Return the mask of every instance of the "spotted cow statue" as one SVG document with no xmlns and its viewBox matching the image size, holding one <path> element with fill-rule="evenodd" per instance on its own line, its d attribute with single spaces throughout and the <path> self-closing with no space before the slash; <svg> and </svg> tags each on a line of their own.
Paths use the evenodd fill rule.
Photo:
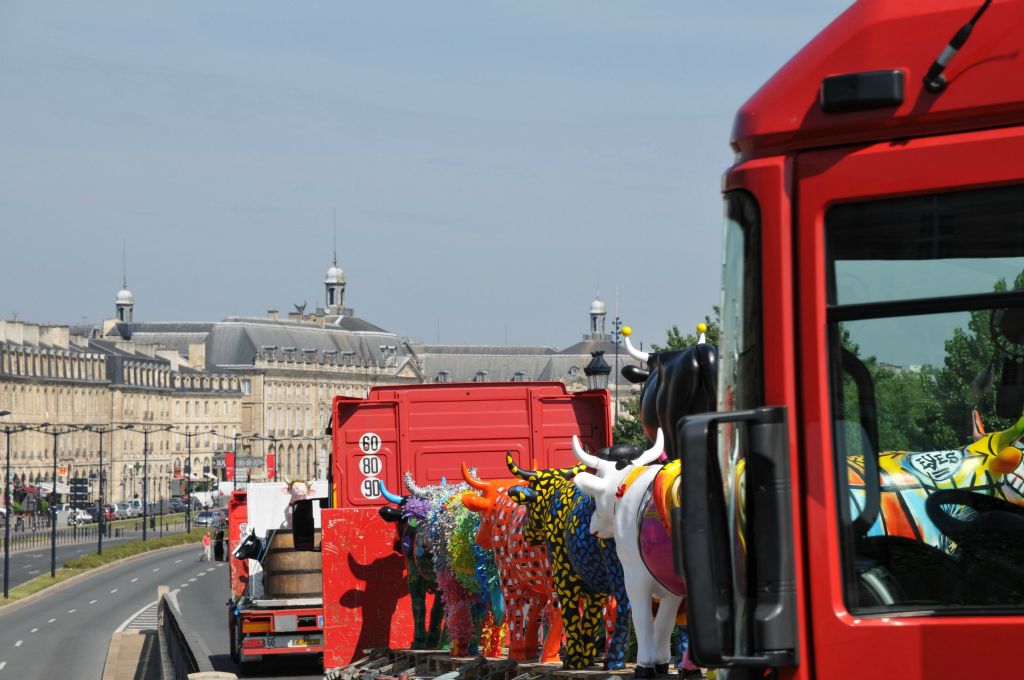
<svg viewBox="0 0 1024 680">
<path fill-rule="evenodd" d="M 540 658 L 540 662 L 558 662 L 562 636 L 561 614 L 553 602 L 551 569 L 545 545 L 530 545 L 523 536 L 528 514 L 525 506 L 517 504 L 505 492 L 519 483 L 518 478 L 506 480 L 480 481 L 462 464 L 462 475 L 467 484 L 481 493 L 463 494 L 460 501 L 470 510 L 480 514 L 480 522 L 475 541 L 479 547 L 493 551 L 500 578 L 509 632 L 509 658 L 518 661 L 535 661 L 538 657 L 538 635 L 545 612 L 549 613 L 549 625 Z"/>
<path fill-rule="evenodd" d="M 414 496 L 402 496 L 390 493 L 381 481 L 380 487 L 383 496 L 391 505 L 382 506 L 378 511 L 384 520 L 395 524 L 396 536 L 393 549 L 405 557 L 407 565 L 407 578 L 414 623 L 413 649 L 435 649 L 440 647 L 443 606 L 434 571 L 432 555 L 423 529 L 430 507 L 428 503 Z M 426 601 L 428 593 L 434 595 L 433 602 L 427 619 Z"/>
<path fill-rule="evenodd" d="M 602 540 L 590 533 L 590 522 L 594 509 L 594 500 L 580 491 L 570 480 L 585 469 L 582 465 L 567 468 L 535 471 L 518 468 L 509 451 L 506 455 L 507 466 L 514 475 L 528 482 L 530 486 L 517 485 L 508 490 L 508 496 L 528 508 L 524 535 L 528 543 L 536 545 L 546 544 L 566 636 L 565 669 L 577 670 L 591 666 L 597 654 L 597 635 L 604 632 L 601 624 L 609 594 L 615 598 L 616 612 L 613 633 L 608 641 L 604 665 L 606 669 L 624 668 L 629 615 L 629 601 L 625 588 L 622 567 L 616 554 L 613 540 Z"/>
</svg>

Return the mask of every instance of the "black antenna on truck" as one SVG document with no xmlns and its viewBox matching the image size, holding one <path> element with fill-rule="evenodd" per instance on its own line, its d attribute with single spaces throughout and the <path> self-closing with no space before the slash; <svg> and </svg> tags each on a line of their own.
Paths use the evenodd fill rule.
<svg viewBox="0 0 1024 680">
<path fill-rule="evenodd" d="M 949 43 L 932 64 L 923 79 L 926 89 L 933 94 L 939 94 L 948 86 L 948 82 L 943 75 L 944 70 L 952 59 L 968 40 L 975 25 L 991 4 L 992 0 L 985 0 L 971 19 L 958 30 Z"/>
</svg>

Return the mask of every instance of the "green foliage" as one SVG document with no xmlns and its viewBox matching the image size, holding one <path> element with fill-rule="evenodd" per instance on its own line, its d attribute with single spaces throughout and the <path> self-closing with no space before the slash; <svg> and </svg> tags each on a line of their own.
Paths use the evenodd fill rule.
<svg viewBox="0 0 1024 680">
<path fill-rule="evenodd" d="M 623 402 L 626 409 L 626 414 L 621 414 L 618 422 L 613 428 L 613 443 L 617 445 L 623 444 L 644 446 L 647 442 L 639 417 L 639 398 L 631 397 Z"/>
<path fill-rule="evenodd" d="M 973 409 L 978 411 L 988 432 L 1006 429 L 1011 423 L 995 414 L 996 389 L 1002 372 L 1002 356 L 992 341 L 991 310 L 971 311 L 966 328 L 957 328 L 945 342 L 945 359 L 942 367 L 928 366 L 901 369 L 878 364 L 876 357 L 861 357 L 859 347 L 851 341 L 848 329 L 840 327 L 841 345 L 859 357 L 870 373 L 874 384 L 880 450 L 932 450 L 958 448 L 970 439 Z M 846 420 L 857 420 L 857 392 L 852 380 L 844 374 L 843 397 Z M 1024 288 L 1024 271 L 1015 278 L 1014 288 Z M 1005 291 L 1008 287 L 1003 279 L 994 286 L 994 291 Z M 863 453 L 855 443 L 850 453 Z"/>
<path fill-rule="evenodd" d="M 698 340 L 697 332 L 682 334 L 678 325 L 674 325 L 667 332 L 666 345 L 664 346 L 652 343 L 651 347 L 653 352 L 682 349 L 695 345 Z M 707 342 L 718 347 L 721 333 L 720 316 L 720 306 L 713 306 L 714 319 L 706 315 L 703 323 L 707 325 L 706 338 Z M 693 327 L 696 331 L 696 323 Z"/>
</svg>

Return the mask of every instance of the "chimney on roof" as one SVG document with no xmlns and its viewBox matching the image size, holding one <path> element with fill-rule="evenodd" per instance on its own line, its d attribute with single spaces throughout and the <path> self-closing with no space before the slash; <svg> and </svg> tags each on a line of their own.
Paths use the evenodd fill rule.
<svg viewBox="0 0 1024 680">
<path fill-rule="evenodd" d="M 270 320 L 278 320 L 278 310 L 274 309 L 270 309 L 267 313 Z"/>
</svg>

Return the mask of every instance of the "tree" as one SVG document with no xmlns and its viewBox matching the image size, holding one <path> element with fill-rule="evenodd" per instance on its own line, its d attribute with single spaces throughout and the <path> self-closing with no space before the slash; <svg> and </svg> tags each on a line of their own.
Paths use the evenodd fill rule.
<svg viewBox="0 0 1024 680">
<path fill-rule="evenodd" d="M 667 332 L 666 346 L 662 346 L 652 343 L 651 347 L 654 352 L 682 349 L 695 345 L 698 341 L 698 334 L 692 333 L 682 334 L 678 325 L 674 325 Z M 714 320 L 706 314 L 704 321 L 707 328 L 705 333 L 707 342 L 718 347 L 721 333 L 720 320 L 720 306 L 713 306 Z"/>
<path fill-rule="evenodd" d="M 613 443 L 617 445 L 621 444 L 636 445 L 644 446 L 647 442 L 639 416 L 639 397 L 630 397 L 624 403 L 627 412 L 621 415 L 618 421 L 613 428 Z"/>
</svg>

